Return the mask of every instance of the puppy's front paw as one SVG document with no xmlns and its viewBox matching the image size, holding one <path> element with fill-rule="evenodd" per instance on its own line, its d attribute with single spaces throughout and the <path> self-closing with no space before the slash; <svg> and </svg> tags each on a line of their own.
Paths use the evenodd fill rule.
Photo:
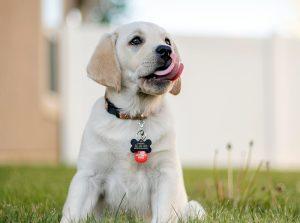
<svg viewBox="0 0 300 223">
<path fill-rule="evenodd" d="M 61 223 L 68 223 L 72 221 L 68 220 L 68 218 L 67 218 L 64 216 L 63 216 L 60 222 Z"/>
<path fill-rule="evenodd" d="M 203 207 L 196 201 L 192 201 L 194 200 L 188 202 L 185 208 L 184 213 L 185 220 L 187 221 L 191 219 L 196 219 L 203 220 L 205 217 L 206 213 Z"/>
</svg>

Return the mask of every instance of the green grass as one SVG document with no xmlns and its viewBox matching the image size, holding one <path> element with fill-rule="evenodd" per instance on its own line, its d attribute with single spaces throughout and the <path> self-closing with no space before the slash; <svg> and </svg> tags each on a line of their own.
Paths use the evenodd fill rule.
<svg viewBox="0 0 300 223">
<path fill-rule="evenodd" d="M 256 176 L 255 182 L 251 185 L 251 177 L 255 171 L 248 171 L 248 176 L 244 182 L 237 184 L 236 180 L 239 173 L 237 171 L 233 171 L 234 186 L 233 191 L 233 197 L 229 200 L 226 195 L 226 187 L 222 186 L 221 196 L 216 187 L 216 175 L 213 170 L 186 169 L 184 172 L 186 186 L 189 198 L 200 201 L 205 208 L 208 214 L 205 222 L 296 222 L 300 222 L 300 172 L 273 172 L 260 171 Z M 10 223 L 11 222 L 58 222 L 61 216 L 61 211 L 67 192 L 70 181 L 75 171 L 74 169 L 65 167 L 0 167 L 0 222 Z M 136 222 L 140 221 L 133 216 L 121 214 L 117 216 L 107 214 L 106 219 L 102 222 Z M 227 185 L 227 170 L 218 171 L 218 182 L 223 185 Z M 247 186 L 252 185 L 243 199 L 241 197 Z"/>
</svg>

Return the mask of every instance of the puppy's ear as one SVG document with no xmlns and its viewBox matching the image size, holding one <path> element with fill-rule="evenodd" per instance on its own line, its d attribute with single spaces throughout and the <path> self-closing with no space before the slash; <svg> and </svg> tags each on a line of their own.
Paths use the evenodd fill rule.
<svg viewBox="0 0 300 223">
<path fill-rule="evenodd" d="M 170 93 L 174 95 L 178 95 L 180 93 L 181 89 L 181 78 L 178 78 L 174 83 L 172 89 L 171 88 Z"/>
<path fill-rule="evenodd" d="M 174 83 L 172 89 L 171 88 L 170 93 L 174 95 L 178 95 L 180 93 L 181 89 L 181 78 L 179 77 Z M 177 48 L 176 44 L 173 41 L 172 44 L 174 48 L 175 53 L 176 53 L 179 58 L 179 60 L 181 60 L 180 57 L 180 55 Z"/>
<path fill-rule="evenodd" d="M 87 67 L 87 72 L 89 77 L 94 80 L 100 84 L 105 85 L 103 86 L 114 88 L 118 93 L 121 89 L 121 72 L 119 64 L 116 53 L 115 47 L 117 36 L 116 34 L 107 34 L 101 39 L 96 48 L 91 58 Z"/>
</svg>

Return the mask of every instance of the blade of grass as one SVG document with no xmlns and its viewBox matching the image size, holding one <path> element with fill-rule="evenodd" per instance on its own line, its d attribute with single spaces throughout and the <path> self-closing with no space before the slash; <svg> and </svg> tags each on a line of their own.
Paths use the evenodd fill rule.
<svg viewBox="0 0 300 223">
<path fill-rule="evenodd" d="M 215 187 L 218 200 L 220 200 L 219 185 L 219 176 L 217 166 L 217 162 L 218 150 L 215 150 L 214 156 L 213 167 L 213 172 Z"/>
<path fill-rule="evenodd" d="M 126 194 L 125 192 L 119 204 L 114 218 L 114 222 L 116 223 L 117 222 L 117 218 L 121 207 L 121 203 L 122 204 L 124 199 L 126 195 Z"/>
<path fill-rule="evenodd" d="M 256 169 L 254 173 L 250 179 L 248 184 L 247 185 L 242 197 L 243 202 L 247 201 L 248 197 L 248 195 L 250 188 L 252 188 L 256 180 L 258 174 L 264 162 L 262 161 L 261 161 Z"/>
<path fill-rule="evenodd" d="M 227 169 L 227 193 L 228 199 L 232 200 L 233 198 L 233 174 L 232 163 L 231 154 L 232 146 L 229 142 L 227 145 L 228 158 Z"/>
<path fill-rule="evenodd" d="M 245 183 L 248 171 L 249 171 L 251 160 L 252 150 L 254 143 L 252 139 L 249 143 L 248 151 L 246 157 L 244 165 L 244 167 L 240 169 L 239 170 L 237 178 L 237 196 L 235 202 L 236 203 L 238 203 L 241 197 L 242 193 Z"/>
</svg>

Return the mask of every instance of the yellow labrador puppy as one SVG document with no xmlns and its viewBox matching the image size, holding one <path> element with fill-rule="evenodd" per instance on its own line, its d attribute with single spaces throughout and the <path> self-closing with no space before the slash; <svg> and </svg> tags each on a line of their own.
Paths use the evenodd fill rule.
<svg viewBox="0 0 300 223">
<path fill-rule="evenodd" d="M 63 210 L 63 216 L 61 222 L 66 222 L 83 220 L 90 214 L 100 217 L 104 209 L 115 211 L 120 208 L 125 211 L 129 211 L 141 217 L 146 221 L 154 223 L 177 222 L 179 218 L 183 219 L 194 218 L 201 218 L 206 214 L 200 204 L 195 201 L 188 202 L 183 180 L 181 165 L 175 147 L 175 136 L 173 124 L 169 109 L 165 101 L 165 95 L 169 92 L 176 95 L 180 92 L 180 78 L 183 68 L 176 46 L 167 32 L 155 24 L 143 22 L 134 22 L 120 27 L 110 34 L 105 35 L 99 43 L 89 63 L 87 70 L 88 76 L 97 82 L 107 87 L 105 97 L 97 100 L 93 108 L 84 132 L 77 167 L 77 172 L 72 180 Z"/>
</svg>

